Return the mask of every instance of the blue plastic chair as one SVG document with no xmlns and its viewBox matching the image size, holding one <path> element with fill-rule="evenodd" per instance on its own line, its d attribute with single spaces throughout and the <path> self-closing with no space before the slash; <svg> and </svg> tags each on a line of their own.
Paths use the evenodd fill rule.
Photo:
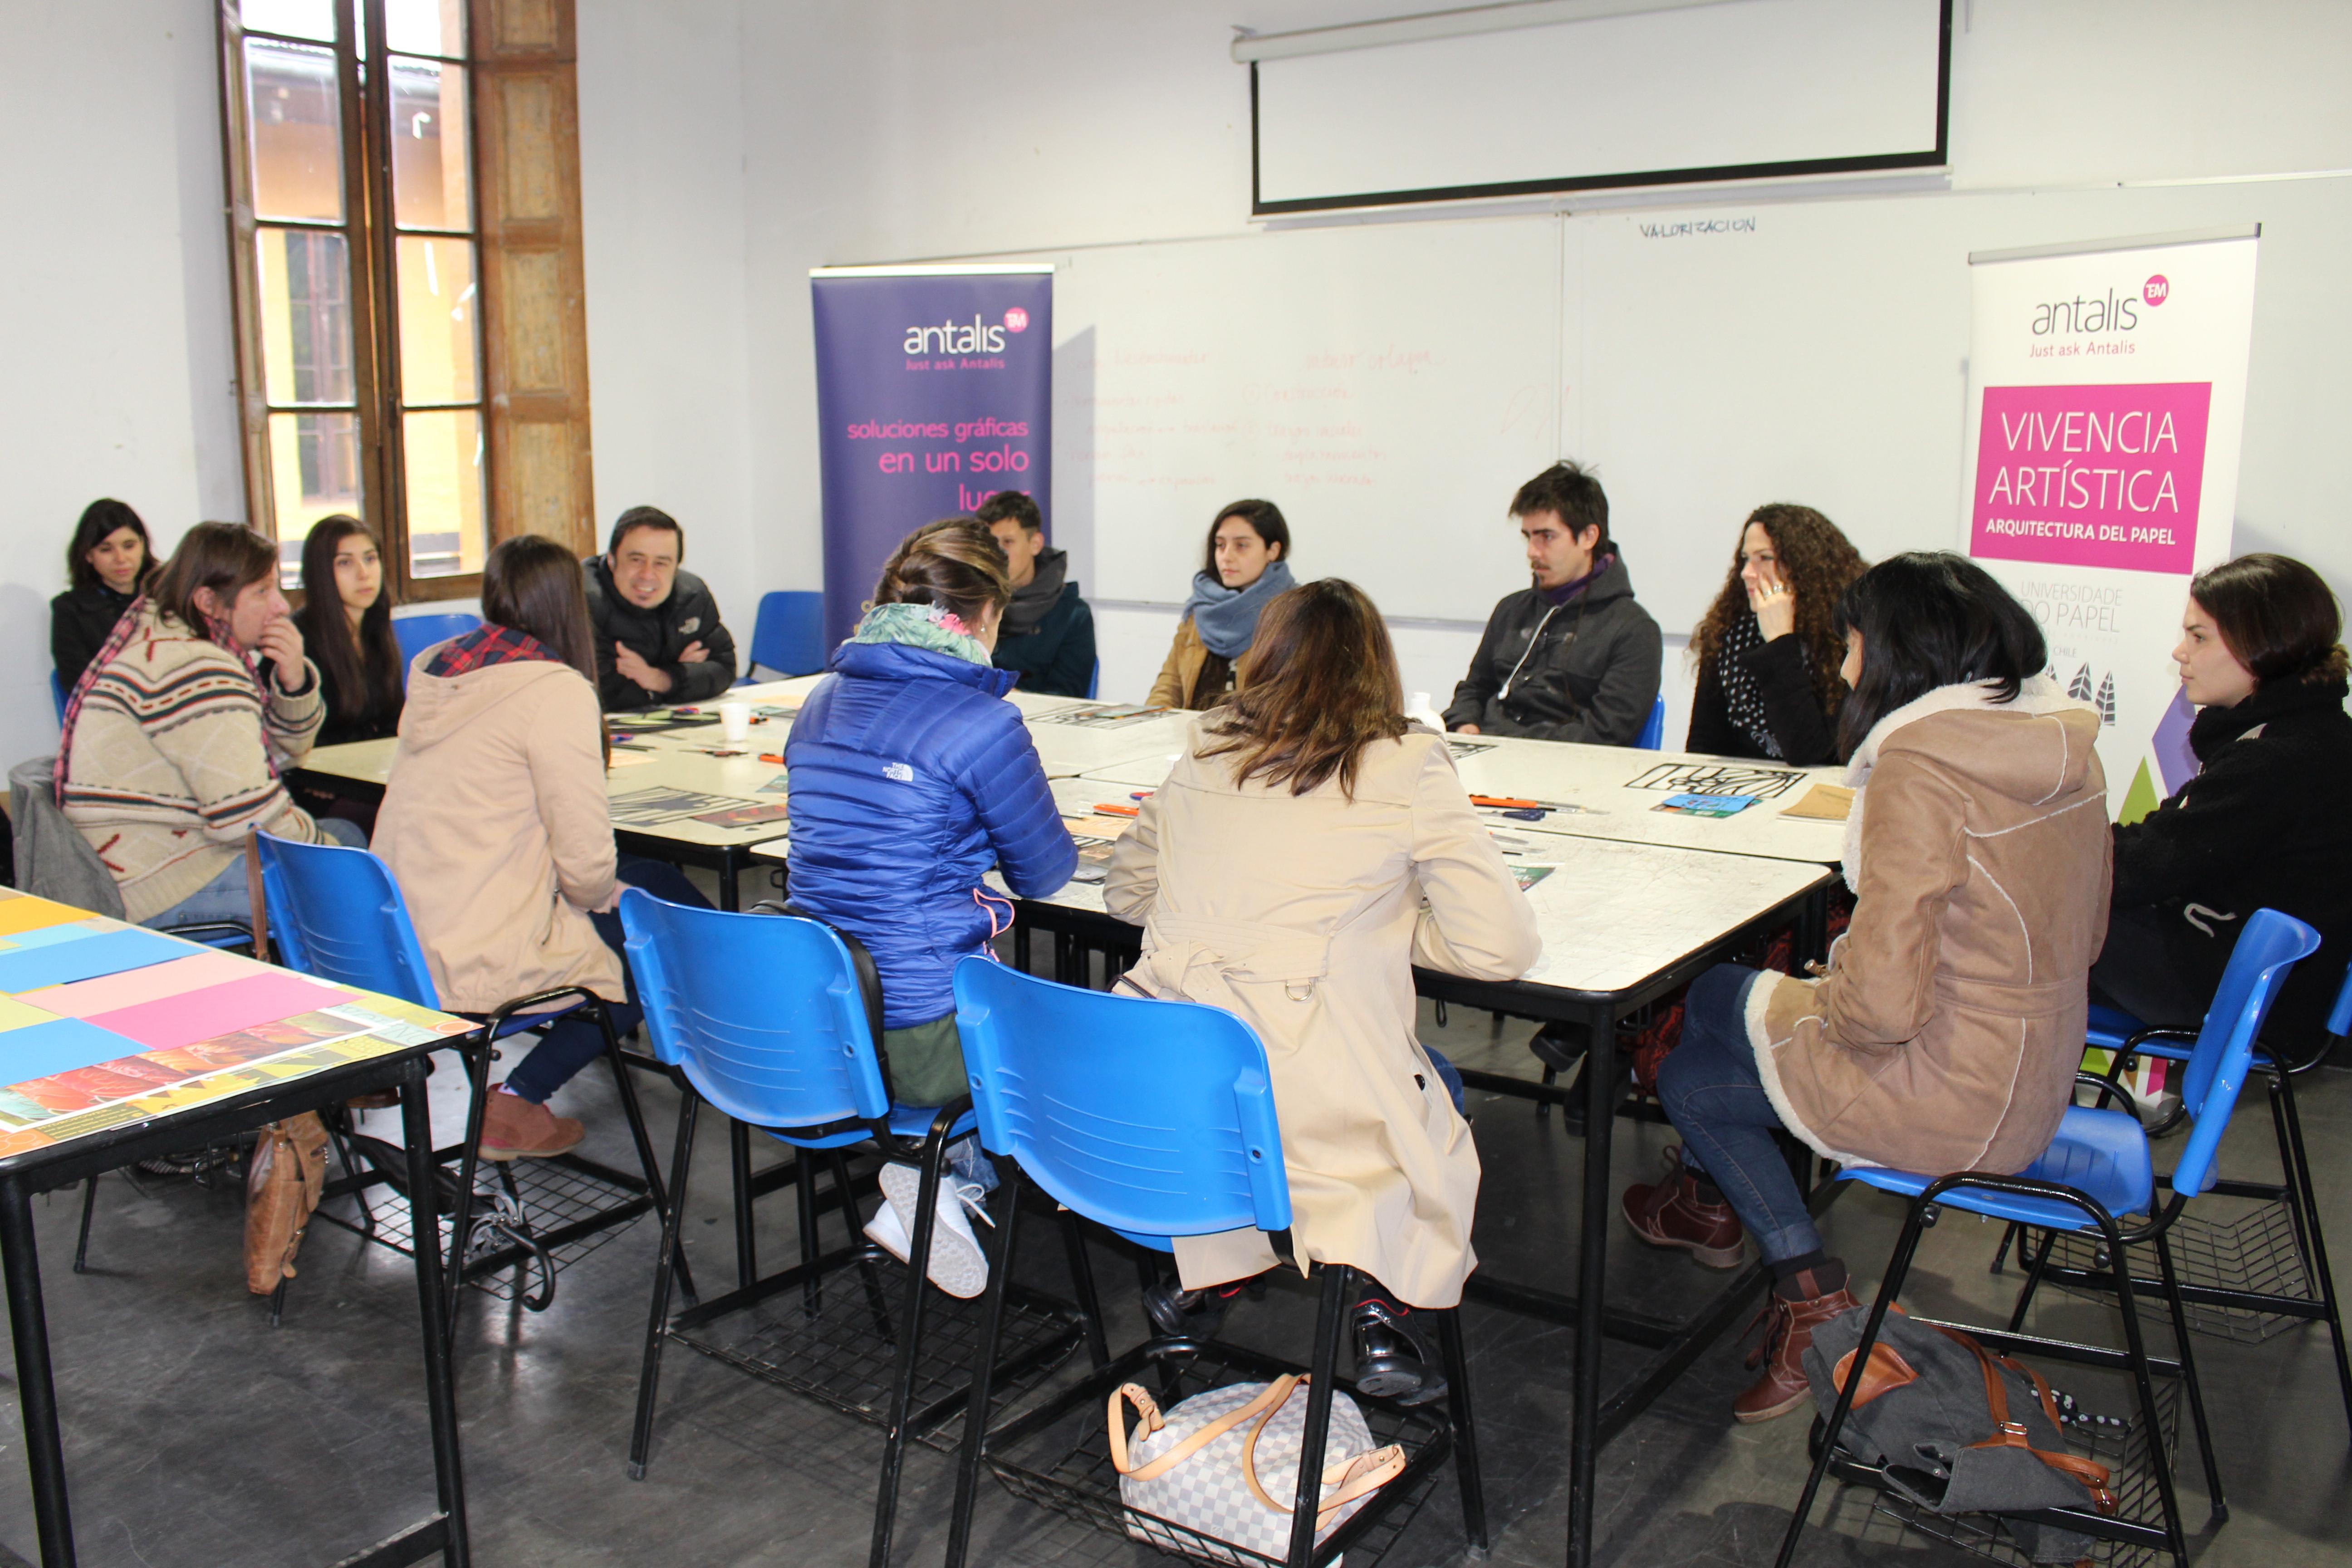
<svg viewBox="0 0 2352 1568">
<path fill-rule="evenodd" d="M 1099 657 L 1094 662 L 1091 668 L 1086 696 L 1091 701 L 1098 697 L 1100 671 L 1101 667 Z"/>
<path fill-rule="evenodd" d="M 763 595 L 760 602 L 745 675 L 737 684 L 752 684 L 755 670 L 765 668 L 789 677 L 816 673 L 825 668 L 828 652 L 824 633 L 824 594 L 811 591 L 776 591 Z"/>
<path fill-rule="evenodd" d="M 2157 1365 L 2183 1380 L 2202 1457 L 2215 1524 L 2229 1515 L 2191 1352 L 2187 1316 L 2168 1235 L 2189 1199 L 2214 1187 L 2216 1154 L 2252 1063 L 2261 1025 L 2293 964 L 2318 949 L 2315 930 L 2273 910 L 2253 914 L 2239 939 L 2189 1058 L 2182 1088 L 2190 1129 L 2171 1176 L 2172 1196 L 2159 1206 L 2148 1138 L 2138 1118 L 2128 1111 L 2069 1106 L 2049 1150 L 2016 1176 L 1963 1171 L 1945 1176 L 1853 1165 L 1837 1175 L 1913 1199 L 1852 1364 L 1866 1365 L 1888 1309 L 1895 1302 L 1931 1211 L 1946 1206 L 2015 1222 L 2046 1232 L 2007 1331 L 1971 1330 L 1999 1351 L 2019 1345 L 2033 1352 L 2095 1364 L 2114 1364 L 2113 1349 L 2019 1336 L 2028 1303 L 2059 1232 L 2096 1232 L 2112 1265 L 2106 1278 L 2117 1299 L 2145 1434 L 2163 1432 L 2151 1377 Z M 2187 1568 L 2187 1547 L 2165 1443 L 2146 1442 L 2163 1514 L 2161 1528 L 2069 1509 L 2035 1514 L 2085 1534 L 2169 1552 L 2179 1568 Z M 2126 1245 L 2153 1241 L 2178 1347 L 2177 1360 L 2153 1362 L 2143 1342 Z M 1821 1482 L 1832 1461 L 1860 1378 L 1849 1378 L 1838 1396 L 1778 1558 L 1780 1568 L 1790 1563 Z M 2147 1222 L 2126 1230 L 2117 1216 L 2147 1214 Z M 2081 1077 L 2106 1093 L 2115 1087 L 2089 1074 Z"/>
<path fill-rule="evenodd" d="M 399 889 L 384 863 L 367 850 L 331 844 L 303 844 L 257 834 L 270 942 L 279 963 L 299 973 L 438 1009 L 437 993 Z M 540 1291 L 524 1295 L 525 1306 L 541 1310 L 552 1300 L 557 1265 L 527 1217 L 486 1216 L 509 1245 L 500 1249 L 467 1254 L 494 1043 L 575 1011 L 599 1023 L 643 1173 L 641 1180 L 572 1153 L 550 1161 L 619 1190 L 624 1200 L 587 1216 L 567 1216 L 561 1239 L 569 1240 L 626 1222 L 647 1211 L 669 1212 L 638 1100 L 604 1002 L 585 987 L 561 987 L 510 999 L 482 1019 L 482 1028 L 450 1041 L 463 1055 L 473 1093 L 456 1178 L 435 1200 L 454 1217 L 446 1277 L 453 1339 L 457 1293 L 467 1279 L 536 1263 L 543 1280 Z M 379 1176 L 331 1184 L 327 1194 L 360 1194 L 376 1179 L 396 1179 L 401 1166 L 373 1157 Z M 520 1208 L 524 1200 L 509 1167 L 501 1163 L 498 1173 L 508 1196 Z M 373 1220 L 361 1195 L 363 1222 L 352 1229 L 373 1236 Z"/>
<path fill-rule="evenodd" d="M 1654 698 L 1653 708 L 1634 742 L 1636 748 L 1655 751 L 1662 748 L 1665 707 L 1663 695 Z"/>
<path fill-rule="evenodd" d="M 2182 1288 L 2189 1302 L 2324 1321 L 2329 1329 L 2348 1432 L 2352 1434 L 2352 1353 L 2348 1353 L 2340 1302 L 2335 1287 L 2294 1089 L 2294 1079 L 2316 1068 L 2346 1037 L 2352 1036 L 2352 965 L 2348 965 L 2326 1023 L 2329 1043 L 2300 1061 L 2287 1061 L 2280 1053 L 2257 1046 L 2252 1068 L 2264 1077 L 2283 1178 L 2278 1184 L 2217 1178 L 2210 1189 L 2222 1194 L 2284 1204 L 2312 1289 L 2306 1295 L 2287 1295 L 2188 1283 Z M 2147 1056 L 2178 1063 L 2190 1060 L 2195 1032 L 2149 1025 L 2118 1010 L 2093 1004 L 2086 1033 L 2088 1045 L 2112 1053 L 2106 1080 L 2116 1085 L 2135 1057 Z M 2053 1266 L 2044 1270 L 2047 1278 L 2067 1285 L 2095 1284 L 2100 1277 L 2077 1268 Z"/>
<path fill-rule="evenodd" d="M 475 629 L 484 623 L 479 616 L 459 611 L 394 617 L 392 626 L 402 654 L 404 686 L 405 681 L 407 668 L 421 651 L 440 642 Z"/>
<path fill-rule="evenodd" d="M 905 1441 L 961 1408 L 961 1388 L 914 1410 L 929 1296 L 926 1279 L 946 1149 L 975 1125 L 967 1098 L 936 1109 L 895 1104 L 881 1051 L 882 996 L 873 963 L 855 939 L 811 918 L 679 907 L 632 888 L 619 907 L 654 1055 L 682 1080 L 683 1093 L 669 1190 L 682 1200 L 689 1173 L 698 1109 L 702 1102 L 794 1148 L 802 1258 L 794 1267 L 670 1316 L 673 1269 L 680 1260 L 680 1207 L 665 1229 L 646 1340 L 628 1473 L 643 1479 L 649 1455 L 663 1343 L 674 1336 L 694 1344 L 694 1330 L 798 1285 L 809 1318 L 822 1313 L 824 1277 L 853 1264 L 860 1269 L 879 1341 L 896 1345 L 874 1535 L 873 1563 L 887 1568 Z M 888 1324 L 876 1266 L 886 1255 L 862 1235 L 843 1151 L 858 1146 L 921 1170 L 900 1332 Z M 811 1155 L 827 1153 L 848 1248 L 822 1253 Z M 1077 1317 L 1067 1314 L 1052 1353 L 1064 1354 L 1077 1342 Z M 877 1414 L 867 1405 L 825 1401 L 872 1422 Z M 746 1193 L 738 1190 L 739 1220 L 750 1213 Z M 813 1393 L 806 1381 L 779 1380 Z"/>
<path fill-rule="evenodd" d="M 49 674 L 49 683 L 58 722 L 62 726 L 70 694 L 58 671 L 53 668 Z"/>
<path fill-rule="evenodd" d="M 982 1145 L 998 1163 L 1008 1200 L 993 1237 L 989 1310 L 975 1358 L 947 1557 L 948 1568 L 962 1568 L 982 1460 L 1019 1495 L 1037 1500 L 1069 1495 L 1063 1510 L 1118 1533 L 1132 1521 L 1163 1549 L 1215 1558 L 1234 1552 L 1176 1523 L 1122 1509 L 1117 1493 L 1004 1457 L 1081 1408 L 1100 1415 L 1110 1392 L 1155 1370 L 1163 1393 L 1171 1393 L 1175 1362 L 1218 1363 L 1264 1378 L 1296 1370 L 1268 1357 L 1187 1340 L 1152 1339 L 1004 1427 L 986 1430 L 1004 1266 L 1015 1248 L 1020 1194 L 1031 1184 L 1074 1214 L 1154 1250 L 1169 1250 L 1171 1237 L 1257 1228 L 1278 1258 L 1292 1258 L 1291 1212 L 1280 1131 L 1262 1043 L 1237 1016 L 1208 1005 L 1118 995 L 1055 984 L 977 957 L 965 957 L 954 969 L 957 1017 Z M 1423 1475 L 1454 1451 L 1468 1538 L 1483 1552 L 1486 1530 L 1457 1313 L 1431 1310 L 1450 1384 L 1444 1420 L 1424 1408 L 1400 1413 L 1428 1426 L 1405 1471 L 1317 1546 L 1317 1507 L 1339 1342 L 1361 1278 L 1351 1267 L 1325 1266 L 1287 1563 L 1336 1562 L 1395 1500 L 1415 1492 Z M 1357 1395 L 1369 1410 L 1389 1405 Z"/>
</svg>

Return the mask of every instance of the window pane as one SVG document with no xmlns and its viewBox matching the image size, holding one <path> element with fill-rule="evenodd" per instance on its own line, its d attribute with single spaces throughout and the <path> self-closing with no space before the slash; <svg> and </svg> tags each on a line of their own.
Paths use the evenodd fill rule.
<svg viewBox="0 0 2352 1568">
<path fill-rule="evenodd" d="M 257 233 L 257 268 L 266 397 L 269 404 L 350 404 L 354 398 L 352 300 L 346 241 L 340 233 L 266 228 Z"/>
<path fill-rule="evenodd" d="M 478 397 L 476 325 L 478 299 L 474 273 L 474 245 L 470 241 L 404 235 L 396 241 L 403 403 L 407 405 L 472 402 Z"/>
<path fill-rule="evenodd" d="M 465 0 L 386 0 L 385 41 L 388 49 L 462 58 L 465 54 Z"/>
<path fill-rule="evenodd" d="M 407 513 L 411 574 L 419 579 L 479 572 L 486 549 L 482 424 L 478 410 L 407 413 L 404 424 Z"/>
<path fill-rule="evenodd" d="M 246 28 L 332 42 L 335 36 L 334 0 L 242 0 L 239 14 L 240 24 Z"/>
<path fill-rule="evenodd" d="M 332 512 L 360 513 L 359 426 L 355 414 L 279 414 L 268 417 L 269 457 L 278 538 L 282 542 L 299 542 L 317 520 Z"/>
<path fill-rule="evenodd" d="M 332 53 L 330 49 L 253 39 L 245 43 L 252 159 L 253 203 L 257 216 L 341 221 L 343 215 L 340 107 Z"/>
<path fill-rule="evenodd" d="M 472 226 L 466 68 L 408 58 L 394 58 L 390 67 L 394 203 L 396 222 L 400 226 L 462 230 Z"/>
</svg>

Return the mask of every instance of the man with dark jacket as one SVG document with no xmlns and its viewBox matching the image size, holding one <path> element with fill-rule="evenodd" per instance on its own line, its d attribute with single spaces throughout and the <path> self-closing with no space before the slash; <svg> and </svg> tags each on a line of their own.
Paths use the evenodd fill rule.
<svg viewBox="0 0 2352 1568">
<path fill-rule="evenodd" d="M 1046 547 L 1040 510 L 1029 494 L 1007 489 L 989 497 L 974 513 L 1005 552 L 1013 595 L 1003 616 L 992 660 L 997 668 L 1015 671 L 1018 689 L 1035 694 L 1086 698 L 1093 680 L 1096 649 L 1091 613 L 1076 583 L 1066 582 L 1066 552 Z"/>
<path fill-rule="evenodd" d="M 1609 540 L 1606 496 L 1597 480 L 1573 462 L 1562 461 L 1520 487 L 1509 508 L 1525 539 L 1533 585 L 1497 603 L 1469 669 L 1443 717 L 1451 731 L 1630 746 L 1640 736 L 1659 692 L 1663 658 L 1661 630 L 1637 604 L 1622 556 Z"/>
<path fill-rule="evenodd" d="M 638 506 L 623 512 L 613 527 L 606 553 L 583 562 L 584 584 L 597 659 L 600 702 L 607 712 L 709 700 L 731 686 L 738 673 L 735 645 L 703 580 L 681 569 L 683 530 L 672 517 L 651 506 Z"/>
</svg>

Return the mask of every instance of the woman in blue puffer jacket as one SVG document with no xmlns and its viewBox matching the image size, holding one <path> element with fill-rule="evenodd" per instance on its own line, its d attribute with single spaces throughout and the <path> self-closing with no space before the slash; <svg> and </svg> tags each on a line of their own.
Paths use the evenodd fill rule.
<svg viewBox="0 0 2352 1568">
<path fill-rule="evenodd" d="M 992 667 L 991 653 L 1011 590 L 1004 559 L 986 528 L 958 519 L 911 534 L 884 566 L 871 608 L 797 715 L 786 742 L 792 817 L 789 890 L 797 909 L 858 937 L 877 965 L 885 1001 L 885 1041 L 895 1097 L 903 1105 L 940 1105 L 964 1092 L 964 1068 L 954 1020 L 951 967 L 1010 924 L 1011 906 L 982 882 L 992 865 L 1021 898 L 1047 896 L 1069 879 L 1077 859 L 1018 709 L 1004 700 L 1014 673 Z"/>
</svg>

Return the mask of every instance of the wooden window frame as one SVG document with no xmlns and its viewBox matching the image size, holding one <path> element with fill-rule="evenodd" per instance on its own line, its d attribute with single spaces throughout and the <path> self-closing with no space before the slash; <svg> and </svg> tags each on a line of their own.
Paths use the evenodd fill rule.
<svg viewBox="0 0 2352 1568">
<path fill-rule="evenodd" d="M 577 130 L 576 30 L 573 0 L 467 0 L 467 52 L 440 58 L 467 70 L 472 227 L 434 231 L 473 243 L 477 294 L 478 402 L 424 406 L 478 409 L 483 432 L 484 548 L 520 532 L 544 533 L 585 556 L 594 544 Z M 288 40 L 332 50 L 341 130 L 342 222 L 289 223 L 255 216 L 240 0 L 217 0 L 223 140 L 244 478 L 252 526 L 280 542 L 273 486 L 257 241 L 263 227 L 309 228 L 342 235 L 349 262 L 361 512 L 383 536 L 387 588 L 400 604 L 474 597 L 481 591 L 479 572 L 420 577 L 414 574 L 402 442 L 396 276 L 398 229 L 392 218 L 391 70 L 362 70 L 352 39 L 370 39 L 373 67 L 385 63 L 384 0 L 334 0 L 339 41 Z"/>
</svg>

